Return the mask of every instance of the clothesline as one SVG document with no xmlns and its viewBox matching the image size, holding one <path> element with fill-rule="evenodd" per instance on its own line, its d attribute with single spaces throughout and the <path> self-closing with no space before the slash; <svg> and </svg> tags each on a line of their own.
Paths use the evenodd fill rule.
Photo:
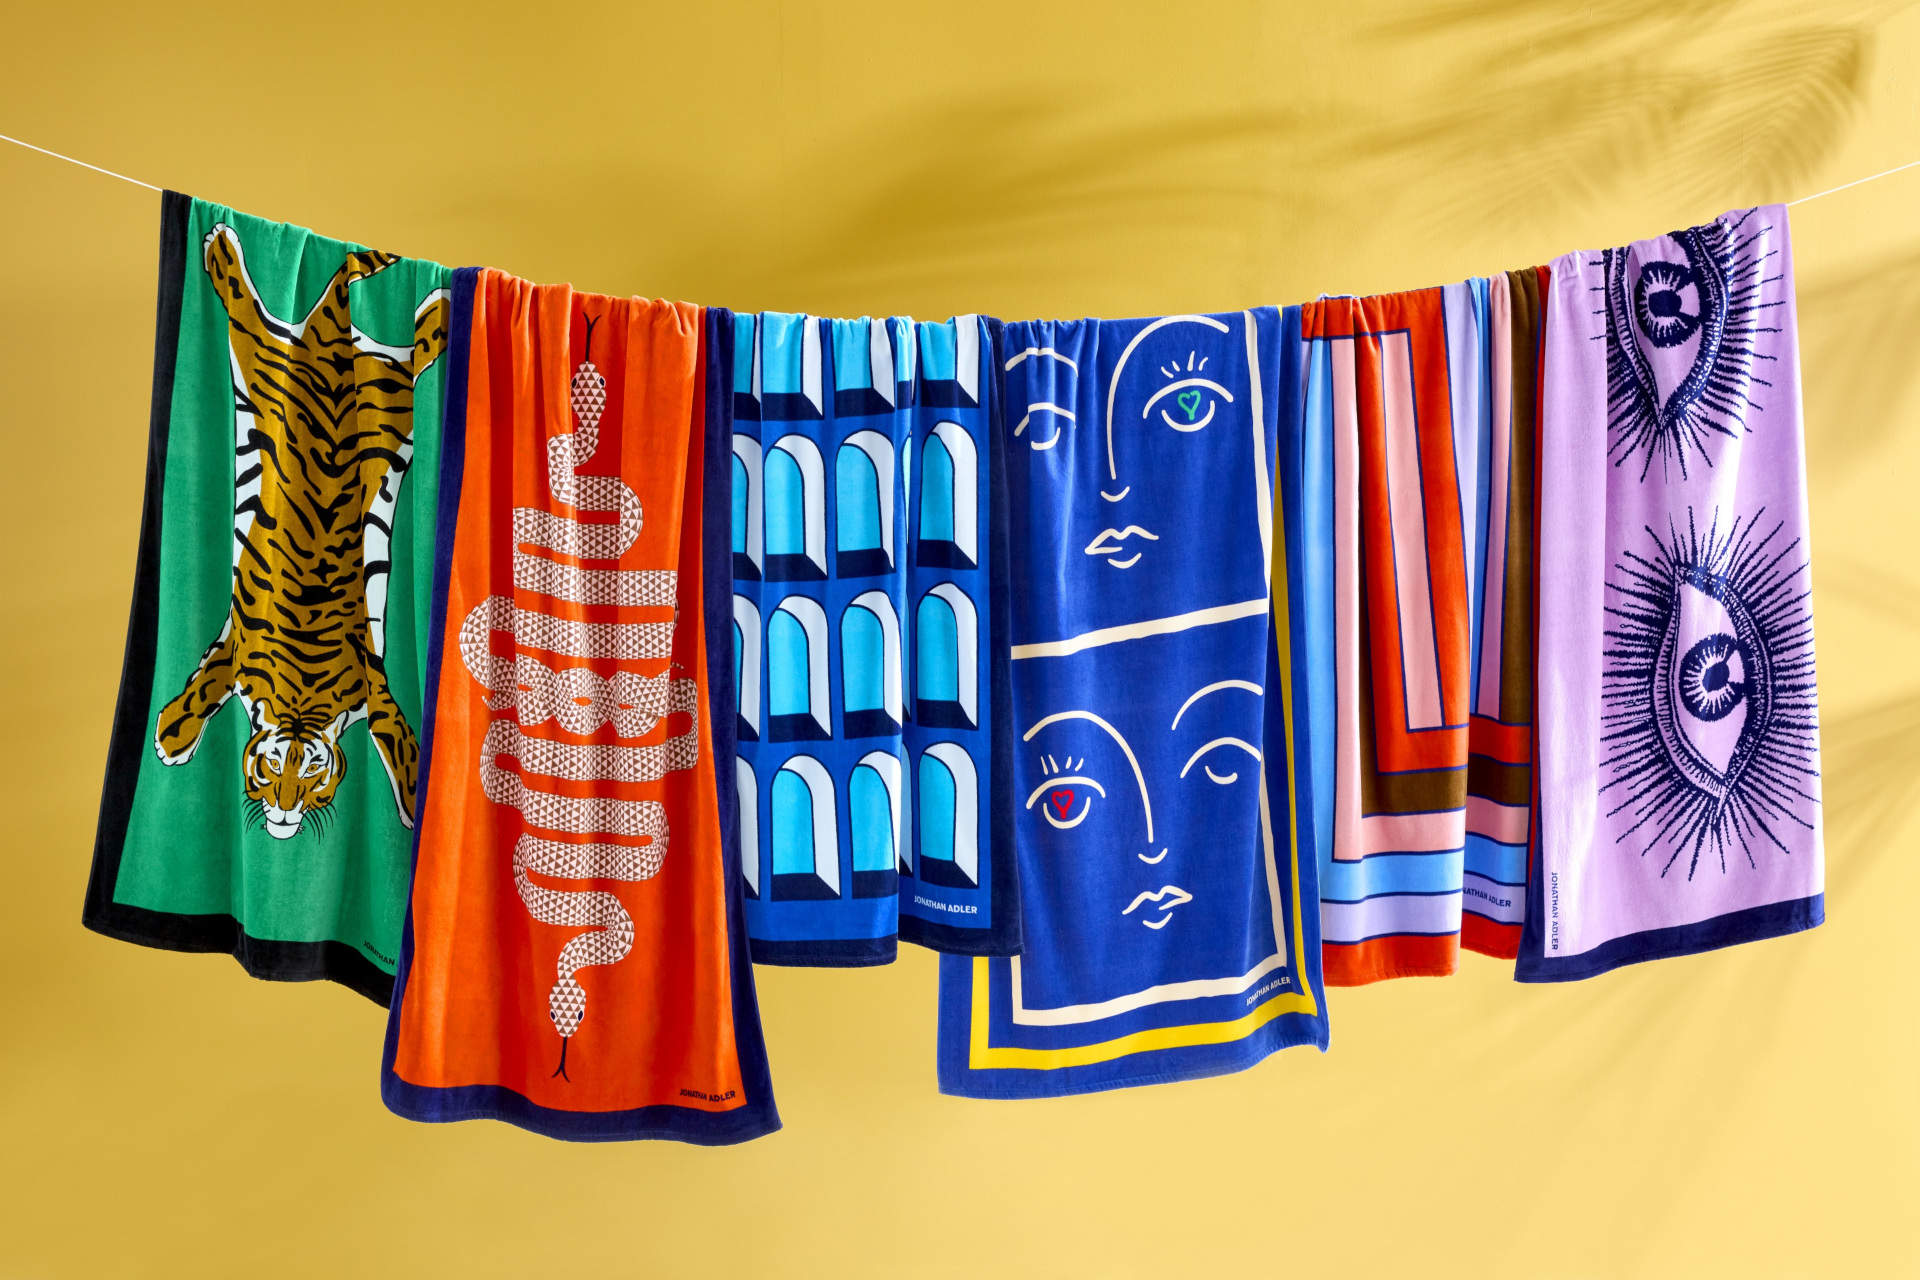
<svg viewBox="0 0 1920 1280">
<path fill-rule="evenodd" d="M 0 140 L 158 193 L 164 189 L 150 183 L 5 135 L 0 135 Z M 1843 184 L 1839 186 L 1786 202 L 1786 207 L 1792 207 L 1896 174 L 1920 165 L 1920 158 L 1896 167 Z"/>
</svg>

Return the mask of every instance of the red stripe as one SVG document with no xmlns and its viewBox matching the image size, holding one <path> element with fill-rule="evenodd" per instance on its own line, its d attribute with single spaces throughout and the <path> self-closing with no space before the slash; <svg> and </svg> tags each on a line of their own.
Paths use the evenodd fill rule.
<svg viewBox="0 0 1920 1280">
<path fill-rule="evenodd" d="M 1492 921 L 1465 911 L 1462 918 L 1461 944 L 1465 949 L 1494 958 L 1510 960 L 1517 958 L 1522 928 L 1521 924 L 1505 924 Z"/>
<path fill-rule="evenodd" d="M 1401 935 L 1379 938 L 1353 944 L 1324 944 L 1322 950 L 1324 985 L 1331 987 L 1360 986 L 1394 978 L 1451 976 L 1458 969 L 1458 935 L 1430 936 Z"/>
<path fill-rule="evenodd" d="M 1475 715 L 1470 718 L 1470 751 L 1508 764 L 1525 765 L 1531 763 L 1531 725 L 1508 725 L 1487 717 Z"/>
</svg>

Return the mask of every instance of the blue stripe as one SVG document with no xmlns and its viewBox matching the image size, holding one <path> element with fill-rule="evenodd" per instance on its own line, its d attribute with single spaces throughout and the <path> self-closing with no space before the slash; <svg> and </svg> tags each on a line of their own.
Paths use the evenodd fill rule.
<svg viewBox="0 0 1920 1280">
<path fill-rule="evenodd" d="M 936 323 L 928 322 L 919 325 L 923 379 L 929 381 L 951 381 L 956 379 L 956 331 L 953 323 L 949 321 Z"/>
<path fill-rule="evenodd" d="M 854 320 L 831 320 L 834 364 L 832 384 L 835 390 L 867 389 L 872 387 L 869 319 L 864 317 Z"/>
<path fill-rule="evenodd" d="M 753 350 L 756 318 L 752 313 L 734 315 L 735 346 L 733 388 L 736 393 L 750 394 L 752 389 Z"/>
<path fill-rule="evenodd" d="M 1522 885 L 1526 879 L 1527 850 L 1525 845 L 1505 845 L 1469 832 L 1466 847 L 1465 870 L 1505 885 Z"/>
<path fill-rule="evenodd" d="M 773 312 L 764 312 L 761 316 L 763 327 L 761 347 L 762 373 L 762 390 L 764 394 L 800 394 L 803 390 L 803 326 L 808 318 L 804 315 Z"/>
<path fill-rule="evenodd" d="M 1314 840 L 1323 878 L 1332 864 L 1334 820 L 1337 699 L 1334 608 L 1333 483 L 1331 379 L 1331 343 L 1317 340 L 1307 344 L 1305 408 L 1300 421 L 1304 439 L 1288 442 L 1298 453 L 1302 465 L 1301 527 L 1304 597 L 1300 607 L 1305 633 L 1308 716 L 1307 753 L 1313 803 Z"/>
<path fill-rule="evenodd" d="M 1357 862 L 1343 861 L 1322 865 L 1320 886 L 1322 902 L 1351 902 L 1390 893 L 1427 894 L 1459 892 L 1462 880 L 1462 850 L 1437 852 L 1378 854 Z"/>
</svg>

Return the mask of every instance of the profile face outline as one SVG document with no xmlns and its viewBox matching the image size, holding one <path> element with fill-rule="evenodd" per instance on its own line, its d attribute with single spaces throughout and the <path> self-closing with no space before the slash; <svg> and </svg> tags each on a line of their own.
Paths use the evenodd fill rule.
<svg viewBox="0 0 1920 1280">
<path fill-rule="evenodd" d="M 1257 786 L 1261 752 L 1249 736 L 1257 737 L 1258 702 L 1252 703 L 1253 721 L 1242 724 L 1248 704 L 1235 693 L 1262 694 L 1261 686 L 1242 679 L 1224 679 L 1202 685 L 1187 695 L 1167 725 L 1152 724 L 1142 714 L 1127 718 L 1125 726 L 1147 747 L 1147 736 L 1167 735 L 1173 751 L 1150 751 L 1145 767 L 1129 733 L 1091 710 L 1065 710 L 1042 716 L 1022 736 L 1034 753 L 1040 780 L 1023 799 L 1023 812 L 1038 815 L 1044 827 L 1035 825 L 1042 847 L 1113 862 L 1131 853 L 1137 874 L 1113 876 L 1124 897 L 1107 904 L 1112 911 L 1158 934 L 1175 917 L 1175 910 L 1195 899 L 1177 880 L 1187 878 L 1202 850 L 1172 848 L 1163 823 L 1156 829 L 1152 792 L 1173 800 L 1180 814 L 1196 812 L 1210 801 L 1235 805 L 1248 800 L 1234 789 Z"/>
<path fill-rule="evenodd" d="M 1211 316 L 1175 315 L 1149 322 L 1127 344 L 1108 381 L 1103 426 L 1104 468 L 1097 490 L 1103 506 L 1073 511 L 1074 542 L 1091 532 L 1080 551 L 1116 570 L 1133 569 L 1166 532 L 1155 528 L 1154 473 L 1128 439 L 1130 431 L 1170 429 L 1184 436 L 1201 434 L 1238 404 L 1235 394 L 1214 375 L 1224 375 L 1224 359 L 1216 363 L 1217 352 L 1204 350 L 1220 335 L 1231 336 L 1231 326 Z M 1031 359 L 1028 402 L 1012 434 L 1038 453 L 1056 447 L 1063 432 L 1078 429 L 1079 364 L 1051 346 L 1026 348 L 1007 362 L 1008 371 Z M 1147 385 L 1121 397 L 1121 381 L 1131 364 L 1152 364 Z M 1167 335 L 1149 344 L 1155 334 Z"/>
</svg>

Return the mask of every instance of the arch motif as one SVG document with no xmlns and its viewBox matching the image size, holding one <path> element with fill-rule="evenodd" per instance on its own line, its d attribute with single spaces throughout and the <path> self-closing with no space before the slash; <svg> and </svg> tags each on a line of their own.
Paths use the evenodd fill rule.
<svg viewBox="0 0 1920 1280">
<path fill-rule="evenodd" d="M 818 601 L 797 595 L 784 598 L 768 618 L 766 641 L 769 740 L 775 742 L 831 739 L 832 727 L 828 687 L 828 639 L 826 614 Z"/>
<path fill-rule="evenodd" d="M 979 723 L 978 694 L 978 614 L 969 596 L 953 583 L 940 583 L 921 597 L 915 616 L 915 716 L 919 723 L 930 728 L 977 728 Z"/>
<path fill-rule="evenodd" d="M 737 593 L 733 598 L 736 689 L 738 693 L 738 737 L 744 741 L 759 741 L 761 734 L 761 618 L 755 603 Z"/>
<path fill-rule="evenodd" d="M 842 896 L 833 781 L 824 764 L 811 756 L 790 757 L 775 774 L 771 788 L 770 827 L 773 878 L 772 895 L 775 900 L 809 900 L 834 899 Z"/>
<path fill-rule="evenodd" d="M 733 460 L 732 529 L 733 572 L 735 578 L 757 581 L 762 577 L 764 520 L 763 511 L 763 458 L 759 441 L 750 436 L 735 434 L 732 439 Z"/>
<path fill-rule="evenodd" d="M 877 432 L 864 429 L 848 437 L 836 456 L 836 571 L 842 578 L 890 573 L 894 566 L 894 449 L 889 439 Z"/>
<path fill-rule="evenodd" d="M 921 753 L 917 783 L 918 849 L 914 873 L 927 884 L 966 889 L 979 887 L 978 786 L 972 758 L 954 743 L 934 743 Z"/>
<path fill-rule="evenodd" d="M 825 525 L 825 469 L 818 446 L 805 435 L 789 434 L 776 441 L 765 460 L 764 496 L 765 556 L 764 577 L 770 581 L 823 581 L 827 576 Z"/>
<path fill-rule="evenodd" d="M 761 878 L 759 829 L 759 800 L 756 775 L 750 763 L 744 758 L 736 757 L 737 798 L 738 802 L 740 864 L 746 896 L 751 899 L 759 899 Z"/>
<path fill-rule="evenodd" d="M 901 731 L 904 719 L 899 621 L 891 599 L 884 592 L 875 590 L 857 596 L 843 613 L 841 627 L 842 731 L 846 738 L 895 735 Z"/>
<path fill-rule="evenodd" d="M 980 560 L 978 541 L 978 451 L 972 436 L 956 422 L 938 422 L 922 444 L 922 468 L 920 522 L 917 563 L 924 567 L 976 569 Z"/>
<path fill-rule="evenodd" d="M 897 892 L 898 877 L 906 859 L 903 792 L 904 770 L 898 757 L 883 751 L 873 751 L 861 758 L 850 776 L 848 789 L 849 829 L 853 866 L 853 897 L 885 897 Z"/>
</svg>

